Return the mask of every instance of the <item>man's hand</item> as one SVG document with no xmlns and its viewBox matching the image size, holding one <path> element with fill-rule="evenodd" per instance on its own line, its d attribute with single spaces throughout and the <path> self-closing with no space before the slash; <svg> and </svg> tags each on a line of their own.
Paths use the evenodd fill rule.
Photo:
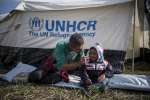
<svg viewBox="0 0 150 100">
<path fill-rule="evenodd" d="M 60 75 L 62 79 L 66 82 L 69 82 L 69 76 L 67 72 L 65 70 L 61 69 L 60 71 Z"/>
<path fill-rule="evenodd" d="M 81 57 L 79 63 L 80 65 L 84 65 L 86 61 L 85 62 L 85 57 Z"/>
<path fill-rule="evenodd" d="M 105 80 L 105 74 L 103 74 L 98 77 L 98 82 L 101 82 Z"/>
<path fill-rule="evenodd" d="M 66 71 L 67 71 L 73 70 L 79 68 L 83 65 L 85 65 L 85 57 L 81 57 L 80 60 L 80 61 L 69 64 L 64 64 L 62 68 Z"/>
</svg>

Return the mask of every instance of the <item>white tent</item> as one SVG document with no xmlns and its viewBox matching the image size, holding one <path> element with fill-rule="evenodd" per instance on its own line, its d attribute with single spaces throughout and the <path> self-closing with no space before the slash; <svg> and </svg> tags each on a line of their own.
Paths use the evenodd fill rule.
<svg viewBox="0 0 150 100">
<path fill-rule="evenodd" d="M 42 0 L 10 0 L 12 1 L 6 0 L 1 0 L 0 3 L 0 45 L 2 48 L 7 47 L 32 48 L 42 48 L 47 49 L 54 48 L 57 42 L 66 39 L 73 33 L 77 32 L 83 35 L 85 39 L 85 44 L 84 48 L 90 47 L 93 43 L 97 42 L 101 43 L 106 50 L 110 52 L 108 57 L 111 59 L 111 64 L 115 66 L 120 66 L 120 64 L 124 59 L 127 50 L 127 58 L 133 58 L 133 67 L 134 65 L 134 57 L 140 56 L 140 48 L 149 48 L 149 32 L 147 31 L 140 30 L 139 13 L 139 9 L 134 9 L 134 3 L 131 1 L 138 1 L 142 2 L 144 0 Z M 144 18 L 144 27 L 145 29 L 145 24 L 148 21 Z M 3 54 L 0 50 L 0 55 Z M 134 40 L 134 45 L 132 44 Z M 135 11 L 135 13 L 132 12 Z M 132 15 L 135 14 L 135 16 Z"/>
<path fill-rule="evenodd" d="M 126 51 L 128 45 L 129 35 L 131 32 L 131 27 L 132 7 L 131 0 L 70 0 L 32 0 L 24 0 L 13 10 L 15 10 L 12 16 L 8 18 L 0 23 L 0 45 L 5 46 L 21 47 L 38 48 L 53 48 L 57 42 L 61 40 L 66 39 L 73 33 L 77 32 L 82 34 L 85 38 L 86 43 L 84 48 L 87 48 L 93 44 L 93 42 L 98 42 L 103 45 L 105 49 L 117 50 L 121 50 Z"/>
<path fill-rule="evenodd" d="M 93 43 L 97 42 L 101 43 L 106 50 L 115 51 L 123 53 L 127 51 L 128 45 L 130 38 L 131 34 L 133 33 L 132 28 L 133 9 L 134 9 L 133 5 L 132 0 L 21 0 L 23 1 L 17 0 L 11 0 L 18 6 L 9 8 L 8 5 L 9 1 L 5 0 L 1 0 L 4 1 L 0 5 L 6 5 L 8 11 L 2 11 L 5 10 L 0 8 L 0 45 L 3 46 L 15 47 L 28 48 L 43 48 L 45 49 L 54 48 L 57 42 L 66 39 L 73 33 L 77 32 L 84 36 L 85 44 L 84 48 L 89 48 Z M 10 10 L 12 12 L 9 14 Z M 139 49 L 139 46 L 136 47 Z M 131 50 L 129 47 L 129 51 Z"/>
<path fill-rule="evenodd" d="M 132 33 L 134 30 L 135 35 L 134 33 L 134 50 L 135 48 L 134 52 L 135 50 L 134 54 L 135 52 L 135 57 L 139 57 L 140 55 L 140 48 L 150 48 L 149 41 L 149 30 L 148 19 L 146 17 L 144 8 L 145 4 L 144 6 L 144 0 L 143 1 L 139 0 L 134 0 L 136 1 L 135 4 L 136 2 L 135 7 L 135 17 L 133 16 L 132 24 L 135 24 L 133 25 L 132 26 Z M 133 54 L 132 56 L 133 51 L 132 53 L 133 49 L 133 32 L 130 37 L 127 51 L 127 59 L 130 58 L 132 58 Z"/>
</svg>

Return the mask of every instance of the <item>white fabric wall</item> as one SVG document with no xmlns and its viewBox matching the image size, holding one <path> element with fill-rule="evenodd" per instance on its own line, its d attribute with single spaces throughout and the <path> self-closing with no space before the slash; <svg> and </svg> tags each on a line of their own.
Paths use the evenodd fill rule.
<svg viewBox="0 0 150 100">
<path fill-rule="evenodd" d="M 77 30 L 75 27 L 75 32 L 76 32 L 81 33 L 85 33 L 84 37 L 85 41 L 85 48 L 87 48 L 94 44 L 92 43 L 98 42 L 102 44 L 105 49 L 118 50 L 126 50 L 128 46 L 129 35 L 131 32 L 131 24 L 132 8 L 130 3 L 126 3 L 124 4 L 101 7 L 89 8 L 79 9 L 59 11 L 40 11 L 34 12 L 28 11 L 24 12 L 20 12 L 10 20 L 5 22 L 0 25 L 0 38 L 3 38 L 0 43 L 0 45 L 6 46 L 21 47 L 42 48 L 53 48 L 59 40 L 60 41 L 66 39 L 68 39 L 68 37 L 54 37 L 56 36 L 51 37 L 50 34 L 52 33 L 56 34 L 60 32 L 61 36 L 66 34 L 69 35 L 73 33 L 75 33 L 72 31 L 66 32 L 65 28 L 65 32 L 61 31 L 54 31 L 56 30 L 51 31 L 47 31 L 45 27 L 46 19 L 50 24 L 52 20 L 66 21 L 65 22 L 69 21 L 72 22 L 74 21 L 78 23 L 82 21 L 86 22 L 87 23 L 90 21 L 96 21 L 95 28 L 94 30 L 93 27 L 90 27 L 90 30 L 87 30 L 87 25 L 84 24 L 80 25 L 80 28 L 86 28 L 83 30 Z M 30 24 L 35 16 L 41 21 L 40 27 L 37 28 L 33 27 L 32 29 Z M 48 36 L 41 36 L 40 34 L 44 32 L 48 32 Z M 33 34 L 34 33 L 37 33 L 37 35 L 31 35 L 31 30 Z M 96 34 L 94 36 L 90 36 L 92 35 L 90 33 Z"/>
</svg>

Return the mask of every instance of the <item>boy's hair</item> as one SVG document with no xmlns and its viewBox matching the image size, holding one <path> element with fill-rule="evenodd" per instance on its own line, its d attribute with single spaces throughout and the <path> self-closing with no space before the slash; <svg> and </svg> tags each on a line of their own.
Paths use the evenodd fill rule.
<svg viewBox="0 0 150 100">
<path fill-rule="evenodd" d="M 76 46 L 82 46 L 80 45 L 84 44 L 84 40 L 82 36 L 78 33 L 74 33 L 73 36 L 72 34 L 69 40 L 70 43 Z"/>
</svg>

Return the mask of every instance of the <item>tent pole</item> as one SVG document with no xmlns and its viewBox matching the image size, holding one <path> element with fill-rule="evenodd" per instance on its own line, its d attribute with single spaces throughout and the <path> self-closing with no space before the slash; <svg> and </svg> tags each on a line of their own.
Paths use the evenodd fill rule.
<svg viewBox="0 0 150 100">
<path fill-rule="evenodd" d="M 144 48 L 145 46 L 144 37 L 145 39 L 144 32 L 143 30 L 143 53 L 142 51 L 143 55 L 142 53 L 143 57 L 143 63 L 145 59 L 145 53 Z"/>
<path fill-rule="evenodd" d="M 144 38 L 145 40 L 145 35 L 144 31 L 145 23 L 144 18 L 145 20 L 144 7 L 144 0 L 142 2 L 142 8 L 143 20 L 143 32 L 142 30 L 143 36 L 143 49 L 142 54 L 143 52 L 142 56 L 143 54 L 143 63 L 145 60 L 145 52 L 144 47 L 145 49 L 145 43 Z"/>
<path fill-rule="evenodd" d="M 135 51 L 135 47 L 134 43 L 135 39 L 135 21 L 136 7 L 136 0 L 134 0 L 134 4 L 133 17 L 133 42 L 132 40 L 133 44 L 132 47 L 133 45 L 132 52 L 132 71 L 133 73 L 135 69 L 134 66 L 135 68 L 134 62 L 134 58 L 135 54 L 134 56 Z"/>
</svg>

